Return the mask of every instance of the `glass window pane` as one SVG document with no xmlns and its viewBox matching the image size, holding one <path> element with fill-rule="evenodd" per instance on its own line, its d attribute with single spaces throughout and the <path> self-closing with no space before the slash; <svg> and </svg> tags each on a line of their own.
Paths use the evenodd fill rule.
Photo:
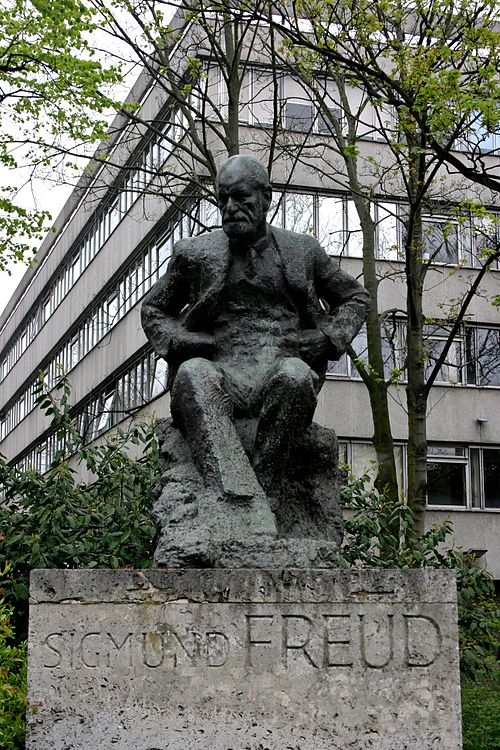
<svg viewBox="0 0 500 750">
<path fill-rule="evenodd" d="M 159 358 L 156 363 L 153 386 L 152 391 L 152 397 L 155 397 L 161 394 L 165 391 L 168 373 L 168 366 L 165 360 Z"/>
<path fill-rule="evenodd" d="M 377 463 L 375 450 L 372 444 L 356 443 L 352 443 L 352 473 L 354 477 L 360 477 L 364 475 L 368 475 L 373 483 L 377 473 Z"/>
<path fill-rule="evenodd" d="M 461 340 L 457 340 L 452 343 L 445 360 L 436 377 L 435 382 L 451 383 L 455 384 L 461 382 L 461 354 L 462 344 Z M 432 372 L 436 362 L 442 353 L 446 342 L 441 339 L 428 339 L 426 342 L 426 354 L 425 373 L 427 379 Z"/>
<path fill-rule="evenodd" d="M 378 244 L 378 258 L 388 260 L 395 260 L 400 257 L 397 238 L 397 227 L 396 204 L 380 203 L 378 206 L 378 222 L 377 226 Z"/>
<path fill-rule="evenodd" d="M 329 361 L 328 364 L 327 373 L 331 375 L 338 375 L 349 376 L 349 369 L 348 358 L 347 354 L 343 354 L 338 361 Z"/>
<path fill-rule="evenodd" d="M 290 130 L 302 132 L 309 132 L 312 128 L 314 112 L 312 103 L 287 101 L 285 107 L 285 127 Z"/>
<path fill-rule="evenodd" d="M 352 343 L 352 346 L 356 354 L 356 359 L 361 360 L 366 363 L 368 359 L 367 332 L 365 325 L 363 326 L 354 339 Z M 356 368 L 353 373 L 354 375 L 358 374 Z M 354 367 L 356 367 L 354 361 L 353 363 Z"/>
<path fill-rule="evenodd" d="M 428 456 L 442 456 L 453 457 L 457 456 L 464 457 L 465 455 L 465 449 L 463 446 L 459 446 L 442 444 L 437 445 L 429 444 L 428 449 Z"/>
<path fill-rule="evenodd" d="M 483 449 L 484 480 L 485 508 L 500 508 L 500 450 L 496 449 Z"/>
<path fill-rule="evenodd" d="M 363 240 L 360 221 L 354 202 L 351 200 L 347 200 L 347 214 L 348 236 L 348 244 L 349 256 L 354 257 L 362 257 L 363 251 Z"/>
<path fill-rule="evenodd" d="M 469 448 L 471 478 L 471 502 L 472 508 L 481 508 L 481 482 L 480 459 L 480 452 L 478 448 Z"/>
<path fill-rule="evenodd" d="M 381 325 L 382 339 L 382 352 L 384 360 L 384 373 L 386 378 L 392 378 L 394 382 L 400 380 L 404 377 L 404 373 L 406 353 L 406 340 L 405 342 L 406 331 L 405 322 L 388 317 L 383 320 Z"/>
<path fill-rule="evenodd" d="M 285 202 L 285 223 L 288 230 L 299 233 L 313 233 L 314 229 L 314 211 L 313 196 L 310 194 L 291 193 L 286 195 Z"/>
<path fill-rule="evenodd" d="M 327 252 L 333 255 L 341 255 L 344 250 L 343 206 L 343 199 L 334 197 L 319 196 L 319 224 L 317 234 L 320 244 L 324 247 Z"/>
<path fill-rule="evenodd" d="M 427 465 L 427 492 L 429 505 L 450 506 L 466 506 L 466 467 L 465 463 L 442 462 L 434 462 L 430 461 Z"/>
<path fill-rule="evenodd" d="M 433 262 L 439 263 L 454 264 L 458 263 L 459 253 L 458 225 L 450 222 L 434 220 L 429 218 L 423 220 L 424 257 Z"/>
<path fill-rule="evenodd" d="M 500 386 L 500 329 L 477 328 L 477 361 L 479 380 L 478 384 L 483 386 L 490 385 Z"/>
<path fill-rule="evenodd" d="M 274 100 L 275 94 L 275 85 L 272 74 L 269 71 L 253 70 L 253 93 L 252 110 L 253 122 L 257 124 L 269 124 L 273 123 L 275 114 L 275 104 Z"/>
<path fill-rule="evenodd" d="M 280 192 L 273 191 L 271 204 L 267 215 L 267 219 L 269 223 L 275 226 L 282 227 L 283 225 L 283 194 Z"/>
</svg>

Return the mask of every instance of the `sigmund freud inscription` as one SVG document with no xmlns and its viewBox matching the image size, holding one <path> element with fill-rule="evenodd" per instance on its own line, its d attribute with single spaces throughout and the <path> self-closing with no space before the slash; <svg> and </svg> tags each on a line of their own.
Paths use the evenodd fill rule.
<svg viewBox="0 0 500 750">
<path fill-rule="evenodd" d="M 192 668 L 215 670 L 253 669 L 288 670 L 298 667 L 302 670 L 327 670 L 430 669 L 442 653 L 442 635 L 440 623 L 435 615 L 378 607 L 374 613 L 367 607 L 351 612 L 308 605 L 307 611 L 281 607 L 279 612 L 274 605 L 252 607 L 252 612 L 241 612 L 244 606 L 210 605 L 218 614 L 207 619 L 206 607 L 170 605 L 170 617 L 159 617 L 152 627 L 125 630 L 115 622 L 102 628 L 82 626 L 71 630 L 53 629 L 41 638 L 39 649 L 40 666 L 45 670 L 83 670 L 96 671 L 137 669 L 179 672 Z"/>
<path fill-rule="evenodd" d="M 38 571 L 32 575 L 29 648 L 28 700 L 38 711 L 27 715 L 27 750 L 86 750 L 93 748 L 129 750 L 347 750 L 461 750 L 456 590 L 451 571 L 368 571 L 278 568 L 266 571 L 242 569 L 118 571 Z"/>
</svg>

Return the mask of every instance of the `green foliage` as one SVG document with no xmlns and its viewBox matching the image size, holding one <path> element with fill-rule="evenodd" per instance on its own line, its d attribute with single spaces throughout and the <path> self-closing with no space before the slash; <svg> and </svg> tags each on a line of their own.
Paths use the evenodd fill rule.
<svg viewBox="0 0 500 750">
<path fill-rule="evenodd" d="M 476 683 L 466 680 L 462 681 L 462 712 L 463 734 L 463 750 L 497 750 L 500 745 L 500 670 L 496 669 L 492 676 L 484 678 Z"/>
<path fill-rule="evenodd" d="M 23 642 L 18 645 L 12 642 L 14 638 L 14 631 L 11 623 L 12 607 L 5 602 L 4 598 L 0 598 L 0 746 L 5 750 L 20 750 L 24 747 L 25 717 L 27 703 L 26 690 L 27 643 Z M 1 575 L 8 573 L 7 565 Z"/>
<path fill-rule="evenodd" d="M 495 597 L 493 582 L 488 572 L 474 565 L 474 558 L 449 545 L 449 538 L 453 531 L 450 519 L 441 524 L 436 524 L 417 539 L 413 533 L 413 519 L 411 509 L 402 502 L 393 503 L 375 489 L 370 488 L 370 478 L 366 475 L 353 481 L 341 492 L 341 499 L 344 509 L 348 511 L 342 553 L 343 560 L 348 565 L 358 567 L 407 568 L 441 568 L 456 569 L 457 573 L 461 670 L 464 675 L 475 677 L 492 673 L 500 667 L 500 606 Z"/>
<path fill-rule="evenodd" d="M 10 169 L 26 166 L 39 169 L 49 165 L 76 144 L 97 142 L 106 136 L 107 125 L 102 115 L 113 103 L 105 88 L 121 79 L 117 66 L 104 67 L 96 58 L 88 39 L 96 27 L 92 6 L 79 0 L 7 0 L 0 5 L 0 85 L 2 108 L 0 112 L 0 166 Z M 28 211 L 16 202 L 16 189 L 6 185 L 0 191 L 0 271 L 6 270 L 6 264 L 12 260 L 28 259 L 35 243 L 48 228 L 46 212 Z"/>
<path fill-rule="evenodd" d="M 8 506 L 0 509 L 0 525 L 4 557 L 9 561 L 10 571 L 4 583 L 5 597 L 14 605 L 18 631 L 23 635 L 26 629 L 29 573 L 34 568 L 115 568 L 129 566 L 141 568 L 151 566 L 155 530 L 150 515 L 157 478 L 158 448 L 154 433 L 154 424 L 134 424 L 127 430 L 119 430 L 103 444 L 84 446 L 71 418 L 68 400 L 71 388 L 64 376 L 57 385 L 58 397 L 41 386 L 37 402 L 52 419 L 52 425 L 57 427 L 59 450 L 47 474 L 43 475 L 35 471 L 22 472 L 0 459 L 0 484 L 4 487 Z M 136 445 L 144 458 L 140 462 L 133 459 L 128 453 L 130 445 Z M 89 483 L 81 480 L 76 471 L 92 476 Z M 74 467 L 68 460 L 73 453 Z"/>
</svg>

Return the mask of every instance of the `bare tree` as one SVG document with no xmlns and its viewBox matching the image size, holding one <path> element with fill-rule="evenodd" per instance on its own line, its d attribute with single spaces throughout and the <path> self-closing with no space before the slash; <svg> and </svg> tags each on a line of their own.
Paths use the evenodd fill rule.
<svg viewBox="0 0 500 750">
<path fill-rule="evenodd" d="M 498 180 L 495 161 L 481 149 L 481 138 L 498 123 L 498 81 L 491 66 L 496 56 L 492 26 L 494 10 L 492 3 L 471 4 L 458 8 L 446 0 L 437 0 L 429 5 L 394 3 L 382 6 L 378 4 L 325 3 L 321 9 L 306 2 L 274 7 L 273 23 L 282 40 L 282 54 L 300 75 L 322 117 L 331 124 L 332 144 L 328 147 L 343 158 L 350 191 L 360 219 L 363 236 L 363 277 L 376 302 L 380 276 L 374 253 L 375 226 L 369 209 L 374 197 L 396 196 L 405 201 L 403 256 L 406 291 L 406 383 L 408 426 L 408 502 L 412 507 L 417 535 L 423 532 L 426 497 L 426 420 L 429 395 L 487 272 L 499 257 L 494 215 L 487 210 L 495 204 Z M 477 270 L 469 275 L 461 300 L 451 305 L 442 326 L 443 336 L 439 353 L 433 356 L 426 341 L 430 323 L 425 312 L 426 280 L 446 241 L 446 226 L 440 242 L 432 244 L 424 215 L 434 206 L 453 217 L 466 214 L 487 217 L 490 222 L 489 238 L 476 260 Z M 391 382 L 384 373 L 381 326 L 388 313 L 374 308 L 368 322 L 368 365 L 357 364 L 370 393 L 374 422 L 384 426 L 380 434 L 373 435 L 379 461 L 388 461 L 390 482 L 393 445 L 387 402 L 387 389 Z M 376 158 L 361 154 L 358 141 L 361 125 L 366 125 L 366 109 L 370 111 L 370 127 L 384 145 Z M 486 206 L 477 198 L 460 207 L 459 196 L 476 185 L 490 188 Z M 332 105 L 316 82 L 325 76 L 337 82 L 337 101 Z M 349 89 L 361 95 L 361 103 L 354 112 Z M 389 127 L 383 115 L 389 107 L 394 108 L 395 120 Z M 450 180 L 451 167 L 467 180 Z M 468 150 L 458 153 L 449 150 L 458 144 Z M 475 230 L 478 235 L 483 231 L 479 225 Z"/>
</svg>

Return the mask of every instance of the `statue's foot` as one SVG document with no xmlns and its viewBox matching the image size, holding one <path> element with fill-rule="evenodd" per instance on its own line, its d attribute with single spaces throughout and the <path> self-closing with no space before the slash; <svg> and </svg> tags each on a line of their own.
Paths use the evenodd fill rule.
<svg viewBox="0 0 500 750">
<path fill-rule="evenodd" d="M 251 504 L 255 496 L 252 492 L 252 494 L 244 491 L 240 491 L 232 489 L 227 490 L 222 490 L 222 498 L 230 503 L 243 506 L 247 506 Z"/>
</svg>

